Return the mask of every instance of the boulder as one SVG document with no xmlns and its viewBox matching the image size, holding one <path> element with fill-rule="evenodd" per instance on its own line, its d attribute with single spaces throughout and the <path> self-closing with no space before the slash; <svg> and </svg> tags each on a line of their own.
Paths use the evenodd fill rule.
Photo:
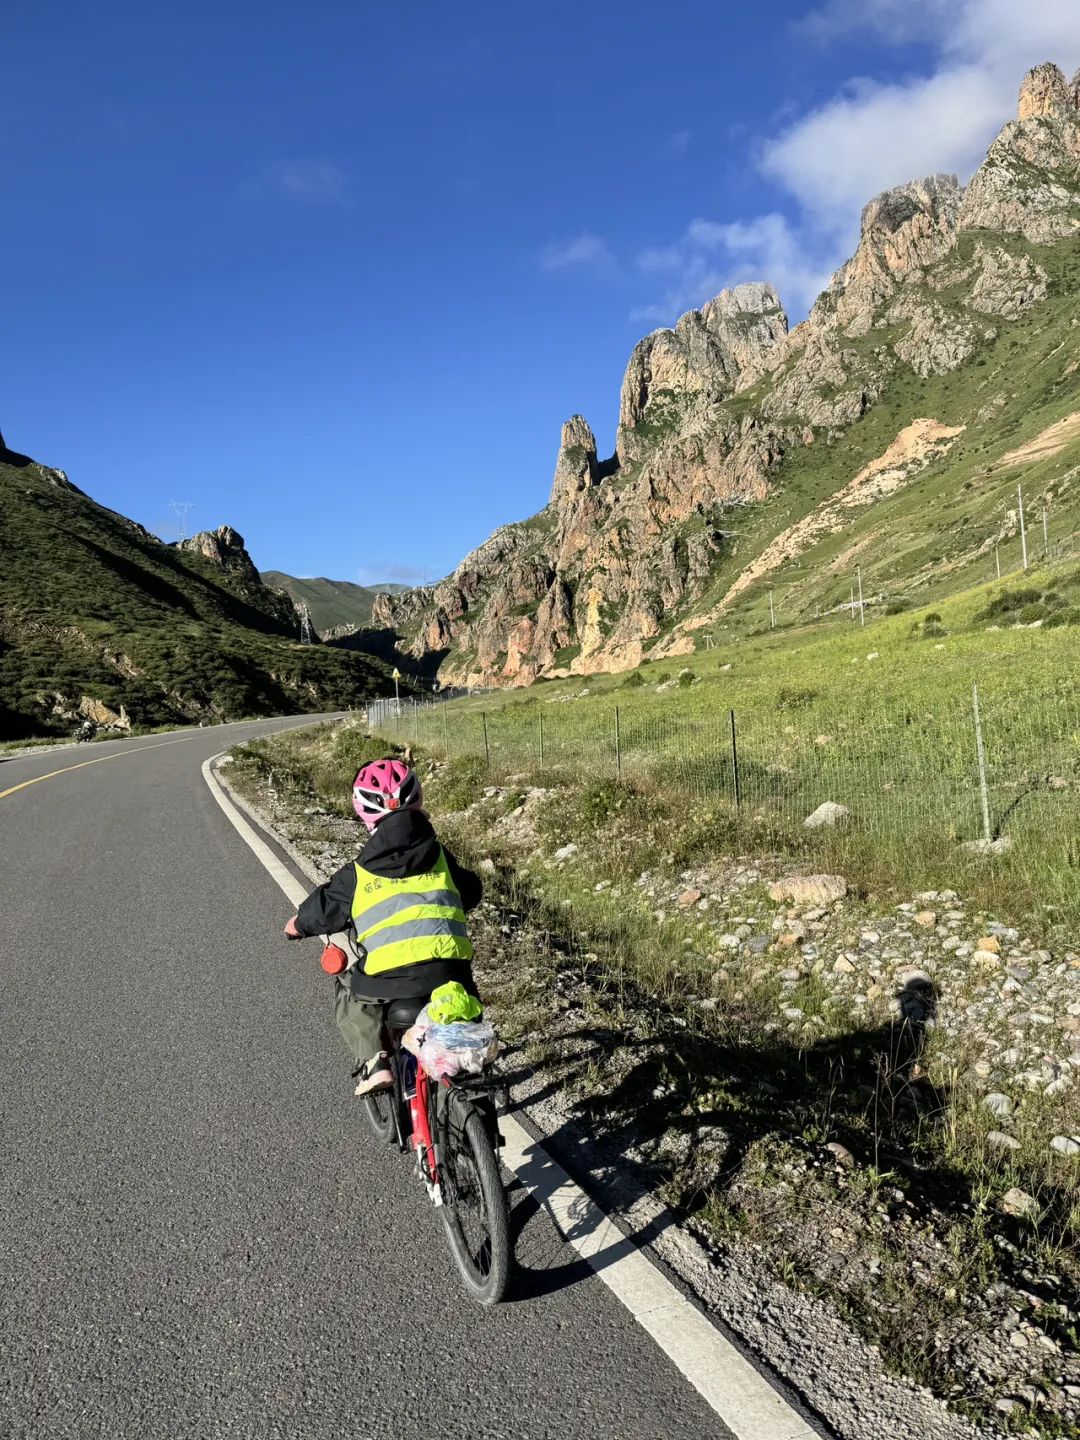
<svg viewBox="0 0 1080 1440">
<path fill-rule="evenodd" d="M 798 906 L 807 907 L 829 905 L 846 896 L 848 887 L 844 876 L 824 874 L 814 874 L 806 876 L 789 876 L 772 884 L 769 889 L 770 898 L 778 902 L 786 901 Z"/>
<path fill-rule="evenodd" d="M 806 828 L 815 829 L 834 826 L 847 822 L 850 818 L 851 811 L 844 805 L 827 800 L 820 805 L 805 819 L 804 824 Z"/>
</svg>

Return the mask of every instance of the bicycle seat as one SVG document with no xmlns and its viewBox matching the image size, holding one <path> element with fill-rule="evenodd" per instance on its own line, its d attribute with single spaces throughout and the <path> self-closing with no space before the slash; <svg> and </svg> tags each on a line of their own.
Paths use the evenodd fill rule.
<svg viewBox="0 0 1080 1440">
<path fill-rule="evenodd" d="M 386 1002 L 384 1012 L 386 1026 L 391 1028 L 404 1030 L 413 1025 L 419 1013 L 426 1003 L 426 996 L 416 998 L 400 998 Z"/>
</svg>

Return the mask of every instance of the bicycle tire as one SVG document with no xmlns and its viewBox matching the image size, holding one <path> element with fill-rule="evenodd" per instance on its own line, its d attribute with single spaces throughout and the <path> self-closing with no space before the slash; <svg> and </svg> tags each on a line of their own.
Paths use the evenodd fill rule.
<svg viewBox="0 0 1080 1440">
<path fill-rule="evenodd" d="M 363 1107 L 369 1127 L 376 1138 L 390 1144 L 395 1139 L 395 1129 L 393 1108 L 395 1103 L 395 1089 L 374 1092 L 363 1097 Z"/>
<path fill-rule="evenodd" d="M 482 1306 L 497 1304 L 505 1296 L 510 1270 L 510 1231 L 507 1198 L 495 1153 L 480 1114 L 470 1104 L 463 1124 L 455 1124 L 452 1116 L 447 1129 L 447 1141 L 444 1165 L 449 1167 L 454 1187 L 461 1197 L 444 1204 L 441 1212 L 449 1247 L 463 1280 L 467 1293 Z M 468 1186 L 478 1191 L 486 1221 L 487 1247 L 481 1243 L 475 1255 L 463 1223 L 464 1193 Z M 466 1180 L 465 1173 L 470 1166 L 474 1174 Z"/>
</svg>

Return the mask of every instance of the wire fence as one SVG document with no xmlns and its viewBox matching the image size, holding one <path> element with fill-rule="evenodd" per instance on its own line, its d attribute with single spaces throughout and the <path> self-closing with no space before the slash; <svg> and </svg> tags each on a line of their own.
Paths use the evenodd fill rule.
<svg viewBox="0 0 1080 1440">
<path fill-rule="evenodd" d="M 476 756 L 496 779 L 527 771 L 625 780 L 678 793 L 700 802 L 729 807 L 738 816 L 808 837 L 806 820 L 826 801 L 851 812 L 837 827 L 821 826 L 833 850 L 856 847 L 908 875 L 931 856 L 948 871 L 982 853 L 1000 876 L 1033 887 L 1031 903 L 1054 919 L 1080 919 L 1080 691 L 1067 679 L 1056 691 L 1035 694 L 976 688 L 966 695 L 947 694 L 931 705 L 876 703 L 864 694 L 847 708 L 813 703 L 787 711 L 763 706 L 682 714 L 659 701 L 622 705 L 563 697 L 478 708 L 410 699 L 374 702 L 368 723 L 386 737 L 449 757 Z"/>
</svg>

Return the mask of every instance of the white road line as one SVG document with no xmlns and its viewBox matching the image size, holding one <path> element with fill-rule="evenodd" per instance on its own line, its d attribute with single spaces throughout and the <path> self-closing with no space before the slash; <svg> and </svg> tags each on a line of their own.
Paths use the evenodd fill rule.
<svg viewBox="0 0 1080 1440">
<path fill-rule="evenodd" d="M 818 1434 L 741 1354 L 554 1161 L 514 1116 L 501 1116 L 500 1123 L 506 1142 L 500 1158 L 549 1214 L 557 1229 L 671 1360 L 739 1440 L 821 1440 Z M 295 907 L 308 893 L 232 804 L 212 770 L 216 755 L 203 764 L 202 773 L 217 804 Z"/>
</svg>

